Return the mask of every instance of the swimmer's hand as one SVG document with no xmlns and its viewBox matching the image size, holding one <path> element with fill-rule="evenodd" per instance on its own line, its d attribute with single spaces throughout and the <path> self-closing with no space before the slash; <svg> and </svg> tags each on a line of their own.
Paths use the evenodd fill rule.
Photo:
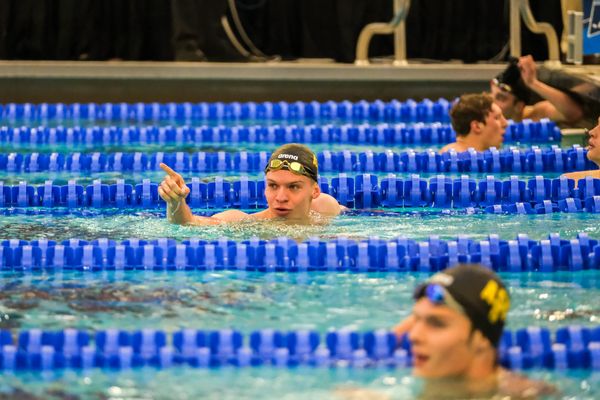
<svg viewBox="0 0 600 400">
<path fill-rule="evenodd" d="M 190 207 L 186 204 L 185 199 L 190 194 L 190 189 L 186 185 L 182 176 L 165 164 L 161 162 L 160 166 L 167 174 L 158 188 L 158 192 L 160 196 L 167 204 L 167 218 L 169 222 L 181 225 L 194 225 L 198 226 L 213 225 L 217 225 L 223 223 L 242 219 L 248 215 L 238 210 L 228 210 L 210 217 L 196 216 L 192 214 Z"/>
<path fill-rule="evenodd" d="M 160 196 L 169 206 L 178 207 L 190 193 L 190 189 L 186 185 L 183 177 L 164 163 L 160 163 L 160 168 L 168 174 L 165 177 L 158 188 L 158 192 Z"/>
<path fill-rule="evenodd" d="M 532 86 L 537 80 L 537 68 L 534 60 L 531 55 L 527 55 L 519 58 L 518 66 L 521 72 L 521 76 L 524 82 L 528 86 Z"/>
</svg>

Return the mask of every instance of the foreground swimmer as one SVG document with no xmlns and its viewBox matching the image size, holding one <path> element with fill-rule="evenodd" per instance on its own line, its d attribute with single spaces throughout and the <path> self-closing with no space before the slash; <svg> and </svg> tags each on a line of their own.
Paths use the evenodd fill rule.
<svg viewBox="0 0 600 400">
<path fill-rule="evenodd" d="M 450 112 L 452 126 L 456 133 L 456 142 L 444 146 L 439 153 L 444 153 L 452 149 L 458 152 L 464 152 L 471 148 L 481 152 L 487 150 L 492 147 L 500 148 L 503 142 L 505 130 L 507 126 L 507 122 L 503 115 L 499 106 L 494 103 L 492 97 L 487 94 L 467 94 L 460 97 L 458 101 L 454 104 Z"/>
<path fill-rule="evenodd" d="M 587 158 L 594 163 L 600 168 L 600 118 L 598 118 L 598 123 L 593 129 L 588 132 Z M 576 183 L 580 180 L 590 176 L 597 179 L 600 179 L 600 169 L 594 170 L 580 171 L 568 173 L 563 175 L 570 179 L 574 179 Z"/>
<path fill-rule="evenodd" d="M 183 225 L 214 225 L 245 220 L 257 220 L 280 219 L 299 224 L 309 224 L 322 222 L 324 217 L 332 217 L 340 214 L 342 208 L 332 196 L 321 193 L 318 183 L 318 164 L 316 156 L 308 147 L 300 144 L 287 144 L 278 148 L 271 156 L 265 169 L 266 179 L 265 195 L 268 205 L 268 209 L 252 214 L 248 214 L 239 210 L 227 210 L 209 217 L 194 216 L 185 200 L 190 191 L 182 177 L 165 164 L 159 164 L 167 175 L 158 188 L 159 195 L 167 204 L 167 217 L 170 222 Z"/>
<path fill-rule="evenodd" d="M 554 388 L 542 382 L 533 381 L 504 369 L 499 365 L 497 350 L 510 304 L 508 292 L 498 276 L 490 270 L 478 265 L 461 265 L 433 275 L 429 280 L 417 287 L 414 294 L 415 304 L 411 315 L 393 329 L 398 337 L 407 333 L 412 346 L 414 375 L 425 379 L 423 398 L 488 398 L 492 396 L 511 396 L 507 398 L 533 398 L 554 393 Z"/>
</svg>

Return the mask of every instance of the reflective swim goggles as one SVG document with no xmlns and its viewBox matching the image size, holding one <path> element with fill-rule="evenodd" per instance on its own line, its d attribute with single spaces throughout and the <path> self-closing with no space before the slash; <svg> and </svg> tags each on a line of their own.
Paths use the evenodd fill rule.
<svg viewBox="0 0 600 400">
<path fill-rule="evenodd" d="M 497 78 L 493 78 L 495 79 L 492 79 L 492 83 L 502 90 L 503 91 L 511 93 L 512 91 L 512 87 L 509 85 L 505 83 L 500 82 Z"/>
<path fill-rule="evenodd" d="M 294 173 L 306 176 L 314 179 L 315 173 L 311 169 L 296 161 L 290 161 L 286 160 L 274 159 L 269 162 L 269 163 L 265 168 L 265 173 L 271 170 L 279 170 L 284 168 Z"/>
<path fill-rule="evenodd" d="M 437 305 L 445 305 L 458 312 L 465 314 L 464 308 L 455 300 L 452 296 L 442 285 L 438 284 L 430 284 L 425 287 L 424 295 L 433 303 Z"/>
</svg>

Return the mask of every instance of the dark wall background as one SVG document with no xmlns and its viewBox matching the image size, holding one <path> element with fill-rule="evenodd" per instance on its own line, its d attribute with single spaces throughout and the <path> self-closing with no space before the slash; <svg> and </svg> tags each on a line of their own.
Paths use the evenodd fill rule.
<svg viewBox="0 0 600 400">
<path fill-rule="evenodd" d="M 171 0 L 0 0 L 0 59 L 53 60 L 172 60 L 174 56 L 172 37 Z M 241 19 L 250 37 L 264 53 L 281 55 L 285 59 L 305 57 L 323 57 L 342 62 L 353 62 L 357 36 L 364 25 L 376 21 L 389 21 L 392 16 L 392 2 L 388 0 L 236 0 Z M 497 56 L 508 41 L 508 0 L 413 0 L 407 22 L 407 49 L 409 58 L 440 60 L 458 59 L 467 62 L 489 60 Z M 530 0 L 534 15 L 538 20 L 552 23 L 560 36 L 562 29 L 560 0 Z M 536 59 L 547 58 L 546 40 L 523 29 L 523 53 L 533 54 Z M 378 37 L 372 42 L 371 55 L 388 55 L 392 53 L 391 37 Z M 199 2 L 197 12 L 200 17 L 212 14 L 201 6 L 212 2 Z"/>
</svg>

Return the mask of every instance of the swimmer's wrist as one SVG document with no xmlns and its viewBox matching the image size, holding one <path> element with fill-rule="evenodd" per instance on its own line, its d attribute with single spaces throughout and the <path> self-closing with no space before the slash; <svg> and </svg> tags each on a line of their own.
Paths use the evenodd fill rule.
<svg viewBox="0 0 600 400">
<path fill-rule="evenodd" d="M 183 200 L 180 201 L 174 204 L 173 203 L 169 203 L 169 209 L 168 211 L 170 216 L 174 216 L 180 209 L 183 202 Z"/>
</svg>

